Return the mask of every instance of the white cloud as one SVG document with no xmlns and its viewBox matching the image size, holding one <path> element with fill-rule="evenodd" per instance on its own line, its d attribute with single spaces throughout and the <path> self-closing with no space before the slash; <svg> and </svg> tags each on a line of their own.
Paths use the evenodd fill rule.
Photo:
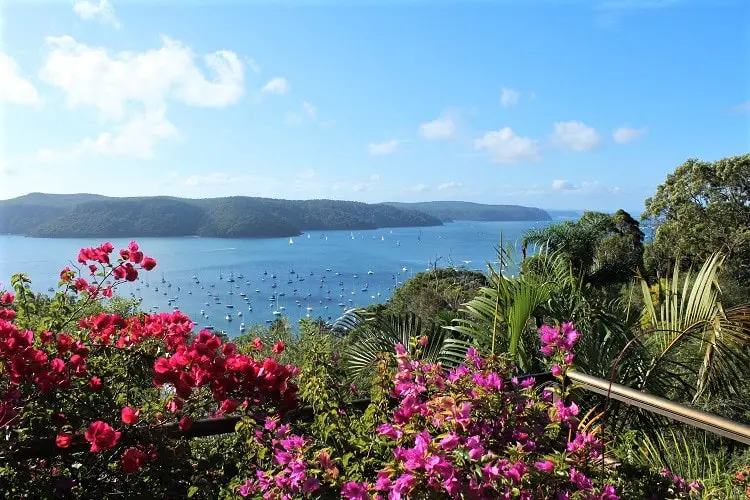
<svg viewBox="0 0 750 500">
<path fill-rule="evenodd" d="M 741 103 L 737 105 L 732 108 L 732 111 L 736 113 L 750 113 L 750 100 Z"/>
<path fill-rule="evenodd" d="M 552 184 L 552 188 L 556 190 L 562 190 L 571 189 L 572 185 L 566 180 L 553 180 Z"/>
<path fill-rule="evenodd" d="M 461 183 L 459 182 L 454 181 L 450 181 L 438 185 L 436 189 L 439 190 L 448 190 L 456 188 L 461 187 Z"/>
<path fill-rule="evenodd" d="M 419 130 L 421 136 L 429 140 L 443 140 L 451 138 L 455 133 L 456 127 L 454 121 L 449 117 L 441 117 L 432 121 L 421 124 Z"/>
<path fill-rule="evenodd" d="M 303 101 L 302 104 L 304 110 L 307 114 L 309 117 L 314 118 L 316 115 L 316 111 L 317 113 L 316 107 L 312 104 L 306 101 Z"/>
<path fill-rule="evenodd" d="M 499 130 L 488 132 L 482 137 L 475 140 L 474 143 L 476 149 L 486 149 L 491 156 L 494 163 L 503 164 L 513 164 L 525 161 L 537 161 L 539 158 L 539 149 L 538 142 L 532 138 L 518 136 L 510 127 L 505 127 Z"/>
<path fill-rule="evenodd" d="M 365 191 L 370 188 L 369 187 L 366 183 L 357 183 L 352 187 L 353 191 L 357 192 L 361 192 Z"/>
<path fill-rule="evenodd" d="M 287 94 L 290 90 L 290 86 L 288 82 L 285 78 L 281 77 L 275 77 L 268 81 L 263 88 L 263 92 L 279 94 Z"/>
<path fill-rule="evenodd" d="M 204 63 L 213 74 L 213 79 L 207 79 L 196 63 L 196 55 L 189 47 L 178 41 L 163 37 L 161 48 L 138 52 L 123 52 L 111 54 L 106 48 L 90 47 L 68 36 L 46 38 L 48 50 L 40 75 L 45 82 L 64 91 L 69 107 L 90 106 L 99 109 L 103 118 L 116 119 L 123 118 L 129 105 L 139 104 L 148 109 L 160 109 L 171 99 L 188 105 L 208 107 L 224 107 L 235 103 L 242 97 L 244 90 L 244 77 L 243 64 L 234 52 L 222 50 L 203 56 Z"/>
<path fill-rule="evenodd" d="M 373 182 L 377 182 L 380 180 L 380 176 L 377 174 L 371 174 L 370 177 L 370 181 Z"/>
<path fill-rule="evenodd" d="M 520 96 L 519 92 L 509 88 L 503 88 L 501 91 L 501 95 L 500 100 L 501 106 L 506 107 L 512 106 L 518 103 Z"/>
<path fill-rule="evenodd" d="M 117 125 L 112 132 L 104 132 L 95 138 L 86 138 L 79 145 L 67 150 L 40 149 L 37 155 L 38 161 L 45 163 L 62 163 L 86 156 L 118 156 L 142 159 L 152 158 L 155 153 L 155 146 L 158 140 L 176 138 L 178 134 L 176 127 L 165 118 L 164 109 L 134 114 L 131 118 Z"/>
<path fill-rule="evenodd" d="M 594 128 L 590 127 L 579 121 L 569 121 L 565 122 L 558 122 L 554 124 L 554 131 L 552 135 L 552 142 L 557 146 L 578 152 L 582 152 L 590 150 L 598 146 L 601 140 L 599 134 Z"/>
<path fill-rule="evenodd" d="M 645 127 L 640 129 L 636 129 L 625 127 L 619 127 L 613 131 L 612 136 L 614 141 L 619 144 L 625 144 L 636 141 L 641 138 L 646 134 L 647 130 Z"/>
<path fill-rule="evenodd" d="M 566 180 L 552 180 L 552 189 L 567 194 L 584 194 L 588 195 L 593 194 L 616 194 L 621 191 L 619 187 L 609 187 L 604 185 L 598 181 L 583 181 L 579 184 L 574 184 Z"/>
<path fill-rule="evenodd" d="M 368 150 L 370 155 L 378 156 L 381 155 L 388 155 L 392 154 L 396 152 L 400 143 L 400 140 L 392 140 L 380 143 L 372 143 L 368 145 Z"/>
<path fill-rule="evenodd" d="M 41 107 L 43 103 L 34 85 L 20 75 L 19 67 L 15 60 L 3 52 L 0 52 L 0 102 L 4 102 L 23 105 L 27 105 L 35 107 Z"/>
<path fill-rule="evenodd" d="M 74 12 L 82 19 L 87 20 L 94 20 L 98 19 L 102 24 L 109 24 L 119 29 L 121 25 L 111 4 L 106 0 L 101 0 L 97 3 L 86 0 L 78 0 L 74 2 L 73 7 Z"/>
<path fill-rule="evenodd" d="M 420 192 L 424 192 L 429 191 L 429 187 L 425 184 L 421 183 L 411 188 L 411 191 Z"/>
</svg>

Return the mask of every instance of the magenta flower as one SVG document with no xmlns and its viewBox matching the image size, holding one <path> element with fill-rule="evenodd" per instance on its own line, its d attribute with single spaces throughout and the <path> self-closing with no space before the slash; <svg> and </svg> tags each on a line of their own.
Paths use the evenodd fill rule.
<svg viewBox="0 0 750 500">
<path fill-rule="evenodd" d="M 368 489 L 366 484 L 362 483 L 352 482 L 347 482 L 344 486 L 341 491 L 341 496 L 346 499 L 351 500 L 368 500 L 370 497 L 368 493 Z"/>
<path fill-rule="evenodd" d="M 555 467 L 555 463 L 549 460 L 544 460 L 546 461 L 541 461 L 535 462 L 534 467 L 538 470 L 543 472 L 550 473 L 554 471 Z"/>
</svg>

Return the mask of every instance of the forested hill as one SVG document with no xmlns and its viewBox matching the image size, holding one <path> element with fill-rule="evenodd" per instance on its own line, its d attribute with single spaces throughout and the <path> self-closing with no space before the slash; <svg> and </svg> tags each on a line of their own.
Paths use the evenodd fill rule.
<svg viewBox="0 0 750 500">
<path fill-rule="evenodd" d="M 13 199 L 0 201 L 0 234 L 18 234 L 37 237 L 122 237 L 157 236 L 251 237 L 270 237 L 295 236 L 306 230 L 355 230 L 387 227 L 432 226 L 441 224 L 440 219 L 419 211 L 400 209 L 391 205 L 329 200 L 305 200 L 295 201 L 249 197 L 236 197 L 205 199 L 189 199 L 166 197 L 113 198 L 90 194 L 59 195 L 33 193 Z"/>
<path fill-rule="evenodd" d="M 388 205 L 403 209 L 419 211 L 435 217 L 444 222 L 463 220 L 474 221 L 546 221 L 551 220 L 551 216 L 543 210 L 538 208 L 515 205 L 489 205 L 476 203 L 456 201 L 433 201 L 431 202 L 401 203 L 388 203 Z"/>
</svg>

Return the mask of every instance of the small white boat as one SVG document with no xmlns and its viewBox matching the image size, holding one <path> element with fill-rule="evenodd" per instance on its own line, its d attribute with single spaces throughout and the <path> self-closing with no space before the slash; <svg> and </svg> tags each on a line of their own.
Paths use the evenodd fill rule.
<svg viewBox="0 0 750 500">
<path fill-rule="evenodd" d="M 370 275 L 374 275 L 374 272 L 371 270 L 369 270 L 367 274 Z"/>
<path fill-rule="evenodd" d="M 294 243 L 293 239 L 291 237 L 289 240 L 289 245 L 293 245 Z"/>
<path fill-rule="evenodd" d="M 238 311 L 237 316 L 240 317 L 244 314 L 240 311 Z"/>
<path fill-rule="evenodd" d="M 231 323 L 232 319 L 232 316 L 228 314 L 229 315 L 226 315 L 225 319 L 227 320 L 225 321 L 230 321 Z"/>
<path fill-rule="evenodd" d="M 281 312 L 277 310 L 275 312 L 274 310 L 272 314 L 275 316 L 277 316 L 281 315 Z"/>
</svg>

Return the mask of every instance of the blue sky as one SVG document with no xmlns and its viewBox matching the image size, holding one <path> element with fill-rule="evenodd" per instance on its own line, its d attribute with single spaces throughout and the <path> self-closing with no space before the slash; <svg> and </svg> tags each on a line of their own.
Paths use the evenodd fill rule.
<svg viewBox="0 0 750 500">
<path fill-rule="evenodd" d="M 0 58 L 0 199 L 31 192 L 94 192 L 118 196 L 163 194 L 193 197 L 244 195 L 292 198 L 330 198 L 366 201 L 413 201 L 447 199 L 531 205 L 549 208 L 642 209 L 643 201 L 674 168 L 691 156 L 709 160 L 750 152 L 750 4 L 739 2 L 632 0 L 577 2 L 508 1 L 486 2 L 163 2 L 103 0 L 68 2 L 11 2 L 2 7 Z"/>
</svg>

